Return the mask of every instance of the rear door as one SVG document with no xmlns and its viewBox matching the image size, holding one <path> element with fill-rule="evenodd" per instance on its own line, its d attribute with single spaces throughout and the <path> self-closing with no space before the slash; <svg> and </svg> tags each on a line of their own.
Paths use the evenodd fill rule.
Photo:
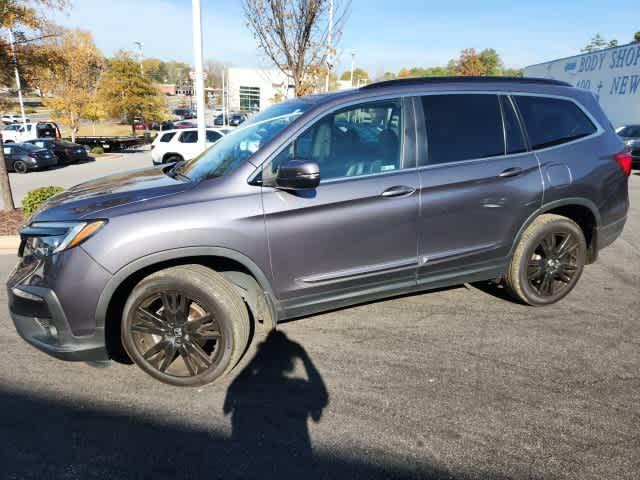
<svg viewBox="0 0 640 480">
<path fill-rule="evenodd" d="M 442 275 L 466 275 L 475 274 L 479 277 L 502 272 L 513 241 L 521 225 L 541 204 L 543 190 L 539 166 L 535 155 L 528 150 L 516 112 L 510 98 L 494 93 L 429 94 L 418 99 L 419 138 L 427 139 L 419 143 L 421 209 L 419 224 L 419 259 L 418 282 L 427 283 Z"/>
<path fill-rule="evenodd" d="M 407 111 L 406 100 L 392 99 L 355 105 L 326 115 L 306 130 L 263 168 L 263 204 L 271 259 L 274 290 L 290 316 L 304 314 L 324 308 L 349 303 L 351 299 L 415 286 L 418 206 L 418 181 L 412 113 Z M 315 190 L 288 192 L 269 187 L 280 163 L 293 158 L 316 161 L 320 167 L 321 183 Z"/>
<path fill-rule="evenodd" d="M 188 160 L 195 157 L 199 153 L 198 144 L 198 134 L 197 130 L 185 130 L 187 131 L 180 132 L 177 141 L 177 153 L 181 154 L 185 160 Z"/>
</svg>

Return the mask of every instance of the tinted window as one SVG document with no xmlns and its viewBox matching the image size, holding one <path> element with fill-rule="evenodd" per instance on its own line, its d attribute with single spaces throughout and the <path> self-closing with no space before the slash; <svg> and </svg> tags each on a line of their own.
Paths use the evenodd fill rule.
<svg viewBox="0 0 640 480">
<path fill-rule="evenodd" d="M 529 96 L 515 96 L 515 100 L 522 116 L 531 144 L 532 148 L 537 149 L 557 145 L 587 136 L 595 132 L 596 128 L 580 108 L 573 101 L 552 98 Z"/>
<path fill-rule="evenodd" d="M 526 146 L 520 125 L 511 100 L 507 97 L 501 97 L 503 110 L 503 115 L 505 132 L 506 146 L 506 150 L 507 154 L 512 154 L 521 153 L 526 151 Z"/>
<path fill-rule="evenodd" d="M 221 138 L 221 134 L 217 132 L 213 131 L 207 131 L 206 134 L 206 138 L 207 142 L 213 143 L 214 142 Z"/>
<path fill-rule="evenodd" d="M 171 141 L 171 140 L 175 135 L 176 132 L 169 132 L 171 133 L 166 133 L 160 138 L 160 142 L 166 143 Z"/>
<path fill-rule="evenodd" d="M 402 161 L 401 136 L 402 109 L 400 100 L 393 100 L 366 104 L 346 109 L 327 115 L 308 129 L 274 159 L 267 175 L 273 176 L 281 162 L 292 159 L 309 160 L 317 162 L 320 168 L 320 175 L 323 180 L 345 177 L 350 177 L 387 172 L 416 166 L 407 164 Z"/>
<path fill-rule="evenodd" d="M 422 97 L 422 102 L 427 132 L 428 156 L 428 164 L 437 164 L 504 155 L 504 139 L 500 109 L 497 95 L 487 94 L 452 94 L 450 95 L 431 95 Z"/>
<path fill-rule="evenodd" d="M 626 126 L 618 131 L 618 134 L 623 137 L 640 137 L 640 126 Z"/>
<path fill-rule="evenodd" d="M 188 131 L 182 133 L 179 139 L 180 143 L 197 143 L 198 139 L 198 135 L 197 131 Z"/>
</svg>

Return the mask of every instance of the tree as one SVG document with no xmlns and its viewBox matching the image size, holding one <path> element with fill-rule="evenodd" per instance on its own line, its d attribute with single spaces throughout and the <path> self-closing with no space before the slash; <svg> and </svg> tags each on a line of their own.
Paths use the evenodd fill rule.
<svg viewBox="0 0 640 480">
<path fill-rule="evenodd" d="M 167 77 L 166 64 L 162 60 L 155 58 L 145 58 L 142 62 L 142 69 L 145 76 L 146 77 L 153 82 L 163 83 L 167 83 Z"/>
<path fill-rule="evenodd" d="M 634 34 L 634 42 L 640 42 L 640 31 L 639 31 Z"/>
<path fill-rule="evenodd" d="M 600 50 L 605 48 L 617 46 L 618 42 L 615 38 L 607 42 L 600 34 L 597 34 L 591 39 L 590 43 L 585 46 L 580 52 L 586 52 L 588 53 Z"/>
<path fill-rule="evenodd" d="M 79 129 L 82 116 L 95 95 L 98 79 L 104 66 L 103 56 L 94 44 L 92 36 L 89 32 L 80 30 L 65 30 L 60 35 L 48 40 L 43 47 L 48 53 L 48 57 L 56 59 L 41 69 L 38 76 L 40 88 L 44 98 L 44 104 L 51 109 L 55 120 L 70 128 L 72 141 L 75 141 L 75 137 Z"/>
<path fill-rule="evenodd" d="M 511 77 L 523 77 L 524 75 L 524 69 L 520 68 L 505 68 L 501 71 L 501 75 Z"/>
<path fill-rule="evenodd" d="M 291 78 L 295 87 L 296 95 L 301 95 L 306 89 L 309 82 L 306 77 L 326 65 L 327 56 L 334 53 L 327 50 L 329 0 L 243 0 L 245 19 L 259 47 L 278 69 Z M 339 38 L 348 7 L 348 0 L 343 3 L 334 0 L 335 10 L 334 21 L 332 27 L 334 48 Z"/>
<path fill-rule="evenodd" d="M 368 72 L 361 68 L 355 68 L 353 72 L 353 78 L 351 78 L 351 70 L 346 71 L 340 76 L 340 80 L 345 81 L 352 80 L 352 85 L 358 85 L 362 83 L 366 84 L 370 80 Z"/>
<path fill-rule="evenodd" d="M 108 116 L 105 108 L 100 97 L 96 91 L 91 97 L 84 107 L 81 113 L 81 117 L 87 120 L 91 121 L 92 127 L 92 132 L 93 136 L 96 136 L 96 123 L 100 121 L 105 120 Z"/>
<path fill-rule="evenodd" d="M 61 9 L 65 6 L 66 0 L 0 0 L 0 29 L 11 28 L 15 38 L 16 48 L 20 53 L 34 50 L 32 44 L 35 39 L 29 39 L 27 35 L 32 35 L 37 40 L 43 33 L 47 26 L 47 20 L 43 13 Z M 0 37 L 0 84 L 13 85 L 15 61 L 7 41 L 4 37 Z M 2 196 L 2 208 L 6 210 L 14 210 L 14 205 L 2 147 L 2 142 L 0 139 L 0 188 Z M 24 55 L 18 55 L 21 60 L 19 65 L 22 79 L 26 84 L 29 80 L 29 73 L 34 65 L 40 65 L 47 61 L 41 54 L 34 54 Z"/>
<path fill-rule="evenodd" d="M 119 118 L 131 125 L 133 134 L 135 135 L 134 120 L 139 117 L 146 121 L 157 121 L 162 120 L 164 108 L 164 100 L 157 89 L 148 78 L 142 75 L 139 64 L 127 53 L 121 51 L 107 61 L 107 68 L 102 75 L 98 84 L 98 97 L 107 115 L 113 118 Z"/>
<path fill-rule="evenodd" d="M 190 65 L 183 62 L 169 61 L 164 63 L 164 68 L 166 71 L 166 81 L 167 83 L 180 85 L 191 81 L 189 75 L 192 69 Z"/>
<path fill-rule="evenodd" d="M 484 65 L 479 56 L 473 48 L 461 50 L 459 59 L 455 63 L 455 71 L 457 75 L 466 76 L 481 76 L 487 74 L 487 67 Z"/>
<path fill-rule="evenodd" d="M 502 60 L 501 60 L 500 56 L 495 49 L 489 48 L 483 50 L 479 53 L 478 57 L 480 61 L 484 66 L 486 70 L 486 75 L 499 75 L 503 68 Z"/>
</svg>

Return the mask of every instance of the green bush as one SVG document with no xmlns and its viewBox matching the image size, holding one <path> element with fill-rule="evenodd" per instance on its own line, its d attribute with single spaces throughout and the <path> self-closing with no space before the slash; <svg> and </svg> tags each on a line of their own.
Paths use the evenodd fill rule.
<svg viewBox="0 0 640 480">
<path fill-rule="evenodd" d="M 104 154 L 104 149 L 101 147 L 94 147 L 91 149 L 91 153 L 95 155 L 100 155 Z"/>
<path fill-rule="evenodd" d="M 27 217 L 33 214 L 45 200 L 65 190 L 61 187 L 55 186 L 49 186 L 47 187 L 42 187 L 29 191 L 25 196 L 22 203 L 22 208 L 23 212 Z"/>
</svg>

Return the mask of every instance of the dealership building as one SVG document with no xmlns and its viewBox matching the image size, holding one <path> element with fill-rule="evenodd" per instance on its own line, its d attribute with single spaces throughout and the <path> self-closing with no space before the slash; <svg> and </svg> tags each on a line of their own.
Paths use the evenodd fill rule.
<svg viewBox="0 0 640 480">
<path fill-rule="evenodd" d="M 227 83 L 226 88 L 230 111 L 254 112 L 262 110 L 283 99 L 292 97 L 294 90 L 286 75 L 277 69 L 259 69 L 230 67 L 227 71 Z"/>
<path fill-rule="evenodd" d="M 614 127 L 632 124 L 640 124 L 640 41 L 628 44 L 550 61 L 526 67 L 523 74 L 527 77 L 549 78 L 567 82 L 577 87 L 589 90 L 595 95 Z"/>
</svg>

